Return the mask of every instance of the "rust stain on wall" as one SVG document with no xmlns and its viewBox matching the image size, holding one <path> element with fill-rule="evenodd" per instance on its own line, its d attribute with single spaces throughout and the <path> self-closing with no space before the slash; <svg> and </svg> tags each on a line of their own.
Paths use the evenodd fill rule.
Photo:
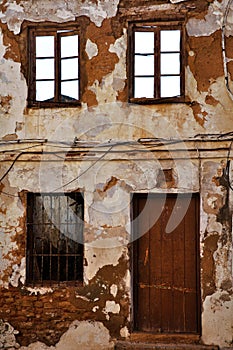
<svg viewBox="0 0 233 350">
<path fill-rule="evenodd" d="M 195 55 L 188 58 L 188 63 L 195 78 L 197 82 L 197 87 L 200 92 L 204 91 L 208 91 L 210 84 L 219 77 L 223 75 L 222 53 L 221 46 L 221 31 L 215 31 L 212 35 L 208 36 L 198 37 L 189 37 L 189 46 L 192 51 L 194 51 Z M 212 68 L 214 64 L 214 69 Z"/>
<path fill-rule="evenodd" d="M 115 65 L 119 60 L 116 54 L 109 52 L 109 46 L 115 42 L 115 38 L 113 34 L 111 25 L 111 21 L 106 18 L 100 28 L 96 27 L 92 22 L 87 29 L 87 38 L 88 38 L 97 45 L 98 49 L 98 55 L 94 57 L 87 63 L 88 81 L 88 85 L 91 86 L 97 79 L 101 84 L 103 77 L 110 73 L 114 70 Z"/>
<path fill-rule="evenodd" d="M 6 114 L 8 114 L 10 110 L 11 106 L 12 96 L 8 95 L 6 96 L 0 96 L 0 103 L 1 111 L 5 113 Z"/>
<path fill-rule="evenodd" d="M 213 97 L 214 96 L 208 95 L 207 95 L 205 99 L 205 102 L 210 105 L 215 106 L 220 102 Z"/>
<path fill-rule="evenodd" d="M 193 114 L 195 119 L 198 123 L 199 124 L 203 127 L 205 123 L 206 119 L 205 118 L 208 114 L 207 112 L 203 111 L 202 112 L 201 104 L 200 104 L 197 102 L 193 102 L 191 105 L 192 111 L 193 109 Z"/>
<path fill-rule="evenodd" d="M 0 26 L 2 30 L 3 34 L 3 44 L 7 47 L 4 56 L 5 59 L 11 59 L 16 62 L 20 62 L 20 52 L 17 40 L 18 38 L 12 32 L 8 30 L 7 25 L 3 24 L 0 21 Z"/>
<path fill-rule="evenodd" d="M 205 300 L 206 296 L 210 295 L 214 293 L 216 289 L 215 277 L 216 273 L 215 268 L 215 262 L 213 256 L 214 253 L 217 249 L 217 245 L 219 237 L 218 234 L 215 234 L 205 238 L 204 243 L 205 246 L 204 251 L 203 257 L 201 261 L 202 277 L 202 282 L 203 290 L 202 294 L 203 300 Z"/>
</svg>

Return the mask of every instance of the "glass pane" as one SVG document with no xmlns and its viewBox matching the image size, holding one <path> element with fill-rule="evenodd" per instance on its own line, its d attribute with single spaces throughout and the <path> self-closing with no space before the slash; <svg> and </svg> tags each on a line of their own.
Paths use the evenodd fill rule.
<svg viewBox="0 0 233 350">
<path fill-rule="evenodd" d="M 154 78 L 135 78 L 135 88 L 134 97 L 137 98 L 144 98 L 142 97 L 149 98 L 153 98 L 154 96 Z"/>
<path fill-rule="evenodd" d="M 37 81 L 36 84 L 36 100 L 39 101 L 45 101 L 54 97 L 54 81 Z"/>
<path fill-rule="evenodd" d="M 36 62 L 36 79 L 54 79 L 54 60 L 53 58 L 51 59 L 37 59 Z"/>
<path fill-rule="evenodd" d="M 62 100 L 67 101 L 69 101 L 69 99 L 73 99 L 78 100 L 79 98 L 79 81 L 77 80 L 74 81 L 64 82 L 61 83 L 61 88 Z"/>
<path fill-rule="evenodd" d="M 52 36 L 37 36 L 36 39 L 36 57 L 53 57 L 54 55 L 54 37 Z"/>
<path fill-rule="evenodd" d="M 78 35 L 74 35 L 70 36 L 62 36 L 61 39 L 61 57 L 67 57 L 74 56 L 78 56 Z"/>
<path fill-rule="evenodd" d="M 161 30 L 161 51 L 180 51 L 180 40 L 181 34 L 180 30 Z"/>
<path fill-rule="evenodd" d="M 154 56 L 151 55 L 147 56 L 137 56 L 136 54 L 135 59 L 135 75 L 154 75 Z"/>
<path fill-rule="evenodd" d="M 135 53 L 153 53 L 154 51 L 154 33 L 152 32 L 135 32 Z"/>
<path fill-rule="evenodd" d="M 65 59 L 61 60 L 61 79 L 64 80 L 69 79 L 73 79 L 78 78 L 78 58 L 73 58 L 75 59 Z"/>
<path fill-rule="evenodd" d="M 161 97 L 168 97 L 179 96 L 180 94 L 180 77 L 176 77 L 171 76 L 167 77 L 161 77 Z"/>
<path fill-rule="evenodd" d="M 165 54 L 161 54 L 161 74 L 180 74 L 180 54 L 178 53 L 167 54 L 169 53 Z"/>
</svg>

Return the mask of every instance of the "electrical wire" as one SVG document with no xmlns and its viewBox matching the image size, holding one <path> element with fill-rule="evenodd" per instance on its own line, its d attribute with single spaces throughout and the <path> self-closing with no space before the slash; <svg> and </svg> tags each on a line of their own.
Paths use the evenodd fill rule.
<svg viewBox="0 0 233 350">
<path fill-rule="evenodd" d="M 76 177 L 73 179 L 69 181 L 63 185 L 53 190 L 52 192 L 55 192 L 67 186 L 78 179 L 82 176 L 89 170 L 98 162 L 106 156 L 111 150 L 114 146 L 115 145 L 111 145 L 111 147 L 101 156 L 87 168 L 80 174 Z"/>
<path fill-rule="evenodd" d="M 140 138 L 136 141 L 122 141 L 118 142 L 110 143 L 110 141 L 100 144 L 94 146 L 95 153 L 104 153 L 93 162 L 88 168 L 83 171 L 80 175 L 69 181 L 60 187 L 55 189 L 54 192 L 70 184 L 75 181 L 82 176 L 98 162 L 105 157 L 108 153 L 113 152 L 119 152 L 130 153 L 135 151 L 131 149 L 113 150 L 114 147 L 122 145 L 129 145 L 133 148 L 139 152 L 151 152 L 151 148 L 156 148 L 162 146 L 167 146 L 180 143 L 184 143 L 186 141 L 200 141 L 214 141 L 223 140 L 226 138 L 229 142 L 231 139 L 231 144 L 230 148 L 228 152 L 227 161 L 228 168 L 226 170 L 226 174 L 229 178 L 230 151 L 233 141 L 232 139 L 233 135 L 233 131 L 223 134 L 198 134 L 191 138 L 185 140 L 175 139 L 153 138 Z M 65 160 L 65 157 L 58 156 L 57 152 L 40 151 L 28 152 L 29 149 L 40 146 L 46 146 L 43 144 L 38 144 L 18 150 L 6 150 L 0 151 L 0 153 L 3 153 L 12 151 L 19 152 L 6 172 L 2 176 L 0 179 L 0 183 L 6 177 L 13 167 L 16 162 L 22 155 L 29 154 L 53 154 L 60 159 Z M 50 146 L 63 149 L 71 148 L 66 146 L 54 145 L 55 142 L 53 141 L 51 146 L 46 140 L 46 145 L 48 144 Z M 76 147 L 72 146 L 73 151 L 75 148 L 87 150 L 87 146 L 80 147 L 76 141 Z M 99 149 L 107 146 L 107 145 L 111 146 L 105 151 Z M 144 146 L 143 150 L 138 148 L 138 143 Z M 15 196 L 6 192 L 0 191 L 6 195 Z M 232 189 L 230 182 L 228 186 Z M 88 146 L 90 150 L 90 142 Z"/>
<path fill-rule="evenodd" d="M 230 189 L 233 191 L 233 187 L 230 181 L 230 154 L 233 142 L 232 140 L 231 143 L 229 147 L 227 158 L 226 167 L 224 176 Z"/>
<path fill-rule="evenodd" d="M 229 0 L 226 7 L 223 18 L 222 31 L 222 48 L 223 64 L 225 80 L 226 87 L 229 94 L 232 100 L 233 100 L 233 92 L 230 87 L 229 84 L 229 74 L 227 66 L 226 48 L 225 39 L 225 31 L 226 27 L 227 19 L 230 9 L 231 3 L 233 3 L 233 0 Z"/>
<path fill-rule="evenodd" d="M 0 182 L 2 182 L 2 181 L 8 174 L 13 167 L 15 163 L 19 158 L 21 156 L 23 156 L 21 155 L 25 153 L 23 152 L 22 152 L 17 155 L 8 169 L 2 176 L 0 179 Z"/>
</svg>

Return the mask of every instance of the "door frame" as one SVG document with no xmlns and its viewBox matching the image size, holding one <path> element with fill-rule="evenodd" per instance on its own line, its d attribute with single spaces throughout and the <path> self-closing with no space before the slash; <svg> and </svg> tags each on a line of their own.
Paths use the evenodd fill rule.
<svg viewBox="0 0 233 350">
<path fill-rule="evenodd" d="M 200 192 L 190 192 L 186 193 L 176 192 L 139 192 L 131 193 L 130 217 L 131 221 L 131 240 L 129 248 L 130 263 L 131 279 L 130 278 L 131 286 L 131 310 L 130 315 L 131 323 L 130 332 L 133 334 L 151 334 L 153 338 L 159 335 L 159 338 L 164 335 L 171 335 L 179 337 L 180 335 L 191 336 L 191 337 L 196 335 L 199 339 L 202 335 L 201 314 L 201 310 L 202 306 L 201 299 L 201 275 L 200 238 L 200 219 L 201 215 L 200 198 Z M 197 333 L 152 333 L 154 332 L 147 333 L 142 331 L 138 331 L 135 326 L 135 300 L 134 279 L 135 275 L 134 266 L 135 252 L 134 237 L 138 237 L 137 227 L 135 219 L 138 209 L 138 199 L 152 197 L 158 195 L 179 195 L 177 194 L 189 195 L 197 197 L 198 213 L 199 215 L 197 225 L 197 238 L 196 242 L 197 264 L 197 321 Z"/>
</svg>

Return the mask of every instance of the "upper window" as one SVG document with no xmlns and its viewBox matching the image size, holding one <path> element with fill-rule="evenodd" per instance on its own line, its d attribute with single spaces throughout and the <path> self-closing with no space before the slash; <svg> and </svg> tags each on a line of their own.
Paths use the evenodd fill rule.
<svg viewBox="0 0 233 350">
<path fill-rule="evenodd" d="M 83 216 L 84 206 L 82 194 L 74 191 L 73 193 L 55 193 L 51 194 L 47 193 L 28 193 L 27 198 L 27 263 L 26 279 L 28 283 L 37 284 L 47 284 L 74 281 L 82 282 L 83 278 Z"/>
<path fill-rule="evenodd" d="M 29 106 L 39 106 L 44 107 L 73 105 L 79 103 L 80 95 L 80 80 L 79 57 L 79 35 L 77 30 L 73 27 L 55 28 L 48 27 L 44 28 L 29 28 L 29 87 L 28 100 Z"/>
<path fill-rule="evenodd" d="M 130 60 L 129 71 L 129 97 L 131 102 L 152 103 L 158 101 L 172 101 L 181 100 L 184 96 L 184 68 L 183 45 L 183 31 L 182 24 L 176 23 L 171 24 L 159 23 L 140 23 L 130 23 L 129 49 Z"/>
</svg>

